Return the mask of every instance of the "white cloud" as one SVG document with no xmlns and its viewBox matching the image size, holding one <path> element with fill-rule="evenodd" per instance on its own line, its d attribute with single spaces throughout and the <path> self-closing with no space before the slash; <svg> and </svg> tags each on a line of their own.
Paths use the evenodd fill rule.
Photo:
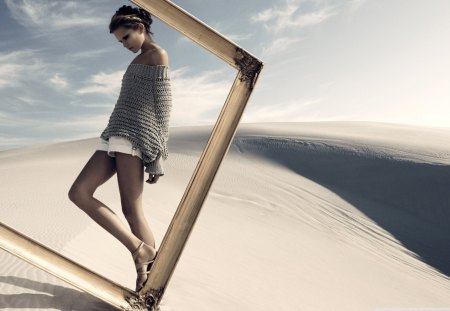
<svg viewBox="0 0 450 311">
<path fill-rule="evenodd" d="M 315 10 L 308 12 L 304 12 L 297 1 L 287 1 L 284 8 L 279 9 L 277 8 L 270 8 L 257 13 L 250 19 L 255 22 L 262 22 L 265 28 L 269 31 L 277 33 L 287 29 L 295 29 L 297 30 L 305 27 L 319 24 L 325 21 L 332 16 L 337 14 L 335 7 L 327 4 L 322 7 L 316 8 Z M 322 6 L 322 3 L 318 4 Z"/>
<path fill-rule="evenodd" d="M 96 57 L 102 56 L 102 55 L 111 51 L 111 47 L 105 47 L 105 48 L 89 50 L 75 52 L 67 53 L 65 56 L 68 62 L 75 62 L 83 59 L 87 59 L 90 60 Z"/>
<path fill-rule="evenodd" d="M 19 62 L 19 61 L 24 59 L 28 59 L 33 56 L 37 50 L 27 49 L 25 50 L 19 50 L 7 53 L 0 53 L 0 63 L 13 62 Z"/>
<path fill-rule="evenodd" d="M 261 58 L 276 56 L 283 53 L 284 51 L 292 49 L 292 47 L 295 43 L 304 40 L 300 38 L 282 37 L 274 40 L 270 42 L 270 43 L 267 47 L 263 47 L 261 54 Z"/>
<path fill-rule="evenodd" d="M 16 64 L 1 64 L 0 69 L 0 88 L 5 87 L 10 87 L 15 85 L 18 83 L 16 83 L 19 77 L 19 74 L 21 66 Z"/>
<path fill-rule="evenodd" d="M 331 7 L 326 7 L 319 10 L 313 12 L 302 14 L 298 16 L 292 20 L 287 20 L 285 25 L 281 24 L 281 27 L 294 27 L 299 28 L 307 26 L 314 25 L 321 23 L 336 14 L 336 11 Z"/>
<path fill-rule="evenodd" d="M 171 71 L 172 95 L 173 106 L 171 118 L 171 125 L 191 125 L 210 124 L 215 122 L 225 101 L 233 82 L 232 75 L 230 75 L 230 79 L 225 79 L 223 71 L 208 71 L 195 76 L 187 77 L 186 74 L 190 70 L 186 67 Z"/>
<path fill-rule="evenodd" d="M 56 86 L 60 87 L 61 88 L 66 88 L 68 84 L 66 80 L 60 77 L 58 73 L 55 73 L 53 76 L 49 81 Z"/>
<path fill-rule="evenodd" d="M 273 9 L 272 8 L 259 12 L 251 17 L 252 21 L 259 22 L 265 22 L 275 18 L 275 12 L 277 12 Z"/>
<path fill-rule="evenodd" d="M 0 123 L 2 127 L 19 127 L 17 128 L 26 127 L 30 127 L 30 128 L 42 122 L 36 119 L 32 118 L 28 118 L 15 114 L 14 115 L 3 111 L 0 111 Z"/>
<path fill-rule="evenodd" d="M 8 53 L 0 53 L 0 88 L 19 86 L 21 82 L 30 78 L 30 77 L 34 78 L 38 75 L 42 78 L 42 74 L 46 72 L 47 66 L 39 59 L 35 57 L 36 50 L 24 50 L 20 51 L 16 51 Z"/>
<path fill-rule="evenodd" d="M 94 75 L 88 79 L 88 86 L 79 89 L 75 92 L 79 94 L 95 93 L 99 93 L 109 95 L 119 95 L 121 84 L 122 78 L 126 70 L 121 70 L 108 74 L 101 72 Z"/>
<path fill-rule="evenodd" d="M 27 95 L 20 94 L 13 97 L 19 102 L 17 103 L 25 104 L 25 105 L 30 107 L 33 106 L 37 106 L 43 104 L 42 100 L 36 99 L 35 97 L 31 97 Z"/>
<path fill-rule="evenodd" d="M 58 30 L 62 30 L 76 26 L 88 27 L 94 25 L 105 25 L 107 22 L 103 17 L 98 15 L 90 2 L 86 2 L 43 0 L 5 0 L 6 5 L 10 11 L 13 18 L 20 24 L 32 30 L 44 30 L 50 32 Z"/>
</svg>

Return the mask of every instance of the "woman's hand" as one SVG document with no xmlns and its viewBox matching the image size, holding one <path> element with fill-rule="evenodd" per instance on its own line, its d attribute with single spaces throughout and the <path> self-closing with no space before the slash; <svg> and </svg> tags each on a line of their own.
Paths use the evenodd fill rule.
<svg viewBox="0 0 450 311">
<path fill-rule="evenodd" d="M 149 179 L 145 182 L 151 184 L 156 183 L 160 176 L 161 175 L 149 174 Z"/>
</svg>

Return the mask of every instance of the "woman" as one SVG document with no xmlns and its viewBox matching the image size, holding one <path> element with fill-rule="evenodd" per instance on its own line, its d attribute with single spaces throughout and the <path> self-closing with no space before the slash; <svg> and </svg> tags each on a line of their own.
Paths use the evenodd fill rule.
<svg viewBox="0 0 450 311">
<path fill-rule="evenodd" d="M 129 65 L 123 77 L 120 94 L 107 126 L 101 134 L 97 149 L 82 170 L 68 193 L 70 199 L 100 225 L 125 245 L 132 254 L 137 271 L 136 292 L 145 285 L 151 267 L 157 254 L 154 236 L 145 218 L 142 205 L 144 170 L 150 174 L 147 183 L 155 183 L 165 173 L 160 158 L 167 159 L 168 126 L 171 108 L 171 91 L 168 58 L 167 52 L 155 43 L 151 36 L 150 26 L 152 22 L 150 14 L 145 10 L 123 5 L 113 16 L 109 25 L 110 31 L 124 47 L 135 53 L 142 51 Z M 114 212 L 93 196 L 97 188 L 111 178 L 116 172 L 120 191 L 122 210 L 132 232 L 130 232 Z"/>
</svg>

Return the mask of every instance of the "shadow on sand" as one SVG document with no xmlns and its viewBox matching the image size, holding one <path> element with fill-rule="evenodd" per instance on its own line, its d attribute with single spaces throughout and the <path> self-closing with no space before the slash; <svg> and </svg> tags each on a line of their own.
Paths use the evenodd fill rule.
<svg viewBox="0 0 450 311">
<path fill-rule="evenodd" d="M 233 143 L 243 152 L 250 152 L 278 163 L 299 174 L 329 189 L 354 206 L 391 234 L 408 249 L 418 255 L 422 261 L 435 268 L 448 277 L 450 276 L 450 166 L 415 162 L 377 155 L 367 150 L 360 152 L 327 144 L 322 141 L 309 141 L 279 137 L 275 138 L 259 137 L 237 137 Z M 377 204 L 366 203 L 371 201 Z"/>
<path fill-rule="evenodd" d="M 0 301 L 4 302 L 0 305 L 0 310 L 4 309 L 8 310 L 28 308 L 29 309 L 44 309 L 48 310 L 53 309 L 64 311 L 103 311 L 107 310 L 114 311 L 119 310 L 89 294 L 72 288 L 60 286 L 53 284 L 35 281 L 30 279 L 12 276 L 0 276 L 0 284 L 9 284 L 41 293 L 36 293 L 4 294 L 0 294 Z"/>
</svg>

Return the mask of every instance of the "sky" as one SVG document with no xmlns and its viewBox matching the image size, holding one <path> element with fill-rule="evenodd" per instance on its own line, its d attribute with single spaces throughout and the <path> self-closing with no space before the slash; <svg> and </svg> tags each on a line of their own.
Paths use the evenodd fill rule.
<svg viewBox="0 0 450 311">
<path fill-rule="evenodd" d="M 273 122 L 345 121 L 368 121 L 450 128 L 450 0 L 247 0 L 243 1 L 191 0 L 178 0 L 173 2 L 261 60 L 264 65 L 240 123 Z M 122 4 L 136 6 L 130 1 L 104 0 L 62 1 L 49 0 L 0 0 L 0 151 L 28 145 L 52 143 L 98 137 L 105 127 L 119 95 L 121 79 L 129 63 L 138 55 L 124 48 L 109 31 L 108 26 L 112 15 Z M 169 58 L 173 105 L 170 126 L 214 125 L 237 73 L 234 68 L 153 16 L 152 32 L 154 41 L 168 52 Z"/>
</svg>

